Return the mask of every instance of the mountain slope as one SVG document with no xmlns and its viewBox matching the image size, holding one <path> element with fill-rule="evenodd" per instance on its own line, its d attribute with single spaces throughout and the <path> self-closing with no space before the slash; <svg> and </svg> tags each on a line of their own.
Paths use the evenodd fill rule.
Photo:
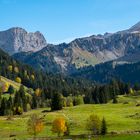
<svg viewBox="0 0 140 140">
<path fill-rule="evenodd" d="M 71 76 L 79 78 L 81 77 L 86 79 L 89 80 L 101 83 L 105 83 L 109 82 L 113 79 L 116 79 L 121 80 L 125 82 L 130 82 L 131 84 L 138 83 L 140 82 L 140 62 L 127 64 L 118 64 L 118 62 L 114 61 L 110 61 L 112 62 L 108 62 L 101 64 L 97 65 L 94 67 L 90 66 L 85 68 L 79 69 L 79 71 L 78 72 L 71 75 Z"/>
<path fill-rule="evenodd" d="M 43 35 L 39 32 L 38 31 L 34 33 L 29 33 L 25 30 L 21 28 L 17 27 L 16 28 L 12 28 L 8 30 L 4 31 L 1 31 L 0 34 L 0 48 L 9 53 L 10 54 L 12 54 L 24 51 L 25 52 L 32 51 L 34 52 L 40 50 L 46 46 L 47 44 L 45 39 Z"/>
<path fill-rule="evenodd" d="M 17 61 L 0 49 L 0 75 L 13 81 L 15 81 L 16 78 L 19 77 L 21 78 L 21 84 L 22 84 L 28 88 L 37 89 L 39 88 L 47 94 L 46 96 L 49 98 L 51 98 L 54 92 L 56 91 L 60 93 L 65 94 L 65 96 L 68 96 L 69 94 L 73 94 L 76 92 L 80 93 L 83 92 L 83 89 L 88 88 L 92 83 L 88 81 L 81 78 L 79 80 L 78 78 L 76 79 L 71 77 L 67 77 L 59 74 L 52 74 L 44 72 L 34 70 L 33 68 L 28 65 L 22 63 L 18 61 Z"/>
<path fill-rule="evenodd" d="M 8 84 L 13 86 L 16 90 L 20 90 L 19 89 L 21 85 L 21 84 L 6 78 L 2 76 L 0 76 L 0 82 L 8 83 Z"/>
<path fill-rule="evenodd" d="M 44 71 L 59 73 L 71 73 L 76 72 L 78 68 L 80 68 L 88 66 L 94 66 L 97 64 L 103 63 L 108 61 L 117 60 L 119 64 L 120 63 L 139 62 L 140 60 L 139 54 L 140 52 L 140 23 L 137 23 L 137 24 L 133 26 L 129 29 L 127 30 L 121 31 L 111 34 L 107 33 L 103 35 L 93 35 L 89 37 L 80 38 L 76 39 L 68 44 L 64 43 L 56 45 L 51 44 L 47 44 L 47 46 L 40 50 L 36 52 L 29 52 L 28 49 L 25 52 L 23 46 L 22 50 L 25 53 L 21 52 L 13 55 L 14 58 L 30 65 L 37 69 L 40 69 Z"/>
<path fill-rule="evenodd" d="M 64 44 L 54 45 L 48 45 L 42 50 L 44 51 L 40 51 L 37 53 L 32 53 L 32 55 L 27 53 L 23 55 L 21 53 L 21 58 L 16 56 L 20 56 L 20 54 L 16 54 L 13 58 L 17 58 L 22 61 L 40 69 L 41 69 L 54 72 L 60 72 L 73 73 L 77 69 L 83 67 L 93 65 L 91 66 L 105 62 L 117 59 L 123 63 L 128 62 L 136 62 L 140 61 L 139 57 L 140 49 L 140 33 L 139 31 L 140 25 L 139 23 L 129 29 L 112 34 L 107 33 L 103 35 L 99 35 L 95 36 L 95 35 L 88 37 L 76 39 L 68 44 L 62 43 Z M 52 71 L 52 68 L 47 66 L 47 64 L 51 64 L 56 67 Z M 35 59 L 37 58 L 41 59 L 39 60 Z M 48 53 L 49 55 L 51 57 L 48 57 Z M 35 63 L 35 65 L 33 61 L 37 62 Z M 23 59 L 23 58 L 27 58 L 28 59 Z M 132 58 L 131 60 L 129 59 Z"/>
<path fill-rule="evenodd" d="M 30 65 L 34 68 L 40 70 L 45 69 L 46 72 L 52 72 L 50 73 L 54 72 L 57 73 L 61 71 L 61 68 L 60 67 L 56 62 L 51 54 L 52 53 L 48 53 L 48 50 L 44 49 L 42 50 L 34 53 L 30 52 L 24 52 L 18 53 L 13 56 L 14 58 L 23 62 Z"/>
</svg>

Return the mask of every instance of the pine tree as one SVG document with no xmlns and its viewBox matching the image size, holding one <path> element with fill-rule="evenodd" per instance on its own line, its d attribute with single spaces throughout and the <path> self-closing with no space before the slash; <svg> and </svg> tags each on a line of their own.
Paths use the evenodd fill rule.
<svg viewBox="0 0 140 140">
<path fill-rule="evenodd" d="M 63 106 L 63 104 L 61 94 L 58 93 L 54 93 L 54 94 L 52 99 L 51 108 L 52 111 L 57 110 L 61 110 Z"/>
<path fill-rule="evenodd" d="M 0 115 L 2 116 L 7 115 L 6 113 L 7 109 L 6 111 L 7 107 L 7 102 L 6 98 L 2 98 L 0 111 Z"/>
<path fill-rule="evenodd" d="M 105 135 L 107 132 L 107 127 L 106 123 L 105 118 L 103 118 L 101 126 L 101 135 Z"/>
<path fill-rule="evenodd" d="M 19 91 L 20 96 L 22 100 L 23 106 L 21 106 L 25 112 L 27 111 L 27 107 L 26 94 L 25 96 L 26 92 L 25 94 L 25 89 L 23 85 L 21 85 Z"/>
<path fill-rule="evenodd" d="M 130 84 L 128 82 L 125 86 L 125 93 L 128 94 L 129 94 L 130 88 Z"/>
<path fill-rule="evenodd" d="M 32 98 L 32 109 L 36 109 L 37 107 L 37 99 L 35 95 L 33 95 Z"/>
<path fill-rule="evenodd" d="M 14 92 L 14 88 L 11 84 L 8 89 L 8 93 L 11 94 L 15 93 Z"/>
<path fill-rule="evenodd" d="M 8 110 L 10 112 L 8 112 L 10 116 L 14 113 L 12 112 L 13 106 L 13 100 L 11 96 L 10 96 L 7 102 Z"/>
</svg>

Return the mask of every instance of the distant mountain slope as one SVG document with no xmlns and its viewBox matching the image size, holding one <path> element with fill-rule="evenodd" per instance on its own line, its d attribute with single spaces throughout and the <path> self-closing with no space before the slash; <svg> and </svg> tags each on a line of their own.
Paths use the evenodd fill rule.
<svg viewBox="0 0 140 140">
<path fill-rule="evenodd" d="M 38 31 L 34 33 L 29 33 L 25 30 L 21 28 L 17 27 L 16 28 L 12 28 L 8 30 L 4 31 L 1 31 L 0 34 L 0 48 L 7 52 L 7 53 L 12 54 L 24 51 L 25 52 L 32 51 L 34 52 L 40 50 L 46 46 L 47 44 L 45 39 L 43 35 L 39 32 Z"/>
<path fill-rule="evenodd" d="M 56 92 L 56 91 L 60 93 L 65 94 L 65 96 L 68 96 L 69 94 L 73 94 L 76 92 L 80 93 L 84 91 L 84 90 L 92 85 L 92 83 L 87 80 L 80 78 L 79 80 L 78 78 L 76 79 L 72 77 L 64 76 L 60 74 L 55 74 L 39 71 L 35 70 L 30 66 L 17 61 L 10 56 L 6 53 L 0 49 L 0 76 L 2 76 L 13 81 L 18 77 L 21 79 L 21 84 L 29 88 L 35 89 L 34 90 L 39 88 L 47 94 L 46 96 L 49 98 L 51 98 L 54 92 Z"/>
<path fill-rule="evenodd" d="M 140 62 L 136 63 L 124 64 L 118 64 L 118 62 L 116 61 L 110 61 L 112 62 L 108 62 L 101 64 L 97 65 L 94 67 L 92 67 L 92 66 L 80 69 L 77 73 L 72 74 L 72 76 L 76 78 L 76 77 L 79 78 L 81 77 L 86 79 L 88 80 L 95 81 L 101 83 L 105 83 L 110 82 L 113 78 L 118 79 L 124 81 L 124 82 L 137 83 L 137 82 L 140 83 Z"/>
<path fill-rule="evenodd" d="M 44 49 L 35 53 L 29 52 L 24 52 L 18 53 L 13 56 L 14 58 L 23 62 L 30 65 L 34 68 L 40 70 L 45 69 L 46 72 L 50 72 L 53 73 L 51 72 L 59 73 L 61 71 L 61 67 L 58 65 L 54 59 L 54 57 L 50 54 L 52 53 L 48 53 L 48 50 Z"/>
<path fill-rule="evenodd" d="M 59 72 L 66 73 L 71 73 L 75 72 L 79 68 L 85 67 L 88 66 L 94 66 L 97 64 L 103 63 L 109 61 L 116 60 L 121 63 L 138 62 L 140 61 L 139 52 L 140 54 L 140 23 L 137 23 L 137 24 L 131 27 L 130 29 L 110 34 L 111 33 L 107 33 L 103 35 L 93 35 L 89 37 L 81 38 L 76 39 L 68 44 L 64 43 L 57 45 L 48 44 L 47 46 L 40 50 L 36 52 L 32 52 L 24 51 L 24 49 L 21 49 L 25 52 L 14 54 L 14 56 L 13 57 L 23 62 L 31 65 L 35 68 L 37 69 L 41 69 L 45 71 L 59 73 Z"/>
</svg>

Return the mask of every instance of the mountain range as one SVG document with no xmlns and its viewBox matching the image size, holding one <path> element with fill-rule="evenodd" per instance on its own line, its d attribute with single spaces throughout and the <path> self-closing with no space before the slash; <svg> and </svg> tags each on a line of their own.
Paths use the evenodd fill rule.
<svg viewBox="0 0 140 140">
<path fill-rule="evenodd" d="M 7 52 L 11 55 L 16 59 L 28 64 L 32 65 L 34 68 L 43 70 L 48 72 L 63 73 L 68 73 L 68 74 L 76 72 L 80 67 L 80 69 L 88 66 L 92 66 L 114 60 L 116 64 L 133 63 L 140 62 L 140 22 L 135 25 L 130 28 L 131 29 L 121 31 L 114 33 L 106 33 L 103 35 L 94 35 L 87 37 L 82 38 L 78 38 L 69 43 L 64 43 L 56 45 L 50 44 L 46 41 L 44 37 L 40 32 L 30 33 L 23 29 L 18 27 L 9 29 L 9 30 L 0 32 L 0 48 Z"/>
</svg>

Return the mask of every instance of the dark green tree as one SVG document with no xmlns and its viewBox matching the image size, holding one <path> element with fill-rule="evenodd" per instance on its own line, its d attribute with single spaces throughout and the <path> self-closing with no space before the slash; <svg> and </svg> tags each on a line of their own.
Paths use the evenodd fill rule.
<svg viewBox="0 0 140 140">
<path fill-rule="evenodd" d="M 105 118 L 103 118 L 101 125 L 101 135 L 105 135 L 107 132 L 107 126 Z"/>
<path fill-rule="evenodd" d="M 130 90 L 130 84 L 128 82 L 125 86 L 125 93 L 128 94 L 129 94 Z"/>
<path fill-rule="evenodd" d="M 37 98 L 34 94 L 32 97 L 32 104 L 31 105 L 32 109 L 36 109 L 37 107 Z"/>
<path fill-rule="evenodd" d="M 25 89 L 23 85 L 21 85 L 19 91 L 20 96 L 22 101 L 23 106 L 22 107 L 25 112 L 27 111 L 27 105 L 26 94 Z"/>
<path fill-rule="evenodd" d="M 12 116 L 11 115 L 13 114 L 12 110 L 13 112 L 13 100 L 11 96 L 10 96 L 7 102 L 8 111 L 8 115 Z"/>
<path fill-rule="evenodd" d="M 14 88 L 11 84 L 8 89 L 8 93 L 13 94 L 14 92 Z"/>
<path fill-rule="evenodd" d="M 61 94 L 56 92 L 56 94 L 55 92 L 52 99 L 51 108 L 52 111 L 58 110 L 61 110 L 63 107 L 62 97 Z"/>
<path fill-rule="evenodd" d="M 6 114 L 7 110 L 7 102 L 6 98 L 2 98 L 0 110 L 0 115 L 3 116 L 8 114 Z"/>
<path fill-rule="evenodd" d="M 116 95 L 115 97 L 114 95 L 112 103 L 115 104 L 119 103 L 118 102 Z"/>
</svg>

